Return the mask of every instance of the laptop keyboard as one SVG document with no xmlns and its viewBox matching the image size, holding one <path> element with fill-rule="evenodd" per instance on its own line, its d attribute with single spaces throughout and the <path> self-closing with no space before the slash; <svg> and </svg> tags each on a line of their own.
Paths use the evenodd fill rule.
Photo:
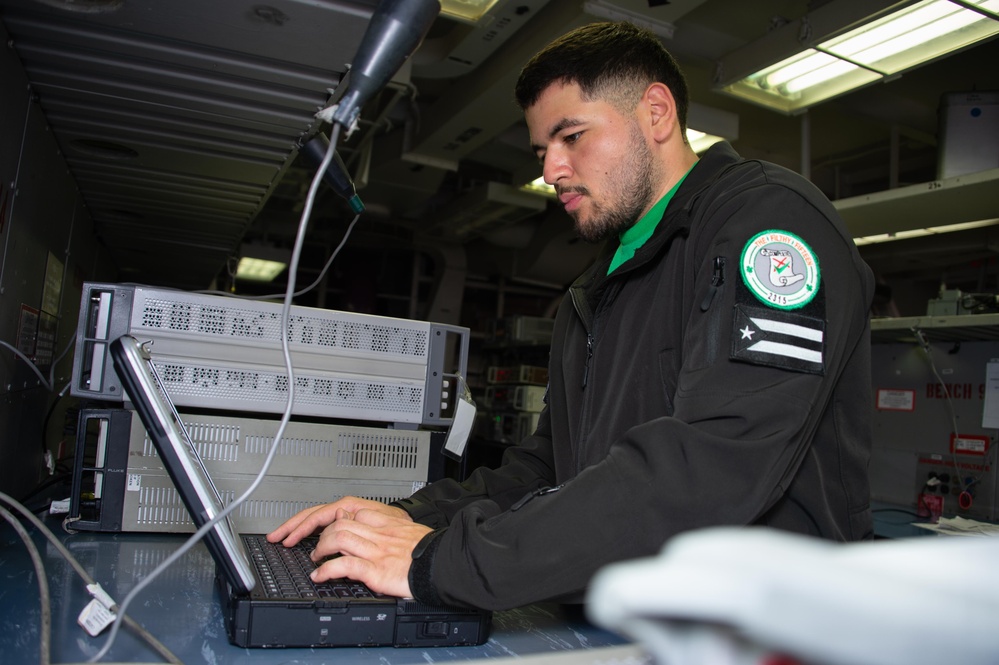
<svg viewBox="0 0 999 665">
<path fill-rule="evenodd" d="M 287 548 L 282 545 L 268 542 L 263 535 L 243 535 L 244 544 L 255 567 L 262 586 L 262 590 L 268 598 L 340 599 L 359 598 L 374 598 L 374 594 L 361 582 L 347 579 L 337 579 L 319 583 L 313 582 L 309 575 L 317 566 L 308 556 L 316 544 L 316 539 L 305 539 L 293 547 Z"/>
</svg>

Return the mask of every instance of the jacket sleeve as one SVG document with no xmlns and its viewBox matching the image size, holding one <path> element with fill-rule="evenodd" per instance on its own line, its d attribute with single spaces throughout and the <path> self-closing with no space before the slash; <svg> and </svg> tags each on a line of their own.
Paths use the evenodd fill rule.
<svg viewBox="0 0 999 665">
<path fill-rule="evenodd" d="M 483 509 L 493 513 L 498 513 L 508 509 L 531 491 L 554 484 L 554 469 L 547 408 L 539 415 L 539 423 L 535 433 L 516 445 L 505 450 L 501 465 L 496 469 L 478 468 L 462 483 L 449 478 L 437 481 L 420 490 L 407 499 L 398 500 L 394 504 L 406 510 L 415 521 L 434 528 L 447 526 L 459 511 L 476 502 L 485 502 Z"/>
<path fill-rule="evenodd" d="M 684 298 L 683 344 L 667 355 L 676 359 L 678 370 L 670 415 L 652 418 L 628 428 L 611 443 L 608 454 L 554 491 L 538 493 L 518 503 L 463 502 L 463 510 L 449 512 L 450 525 L 435 537 L 432 561 L 422 563 L 438 601 L 500 610 L 546 599 L 581 600 L 593 573 L 610 562 L 655 554 L 673 534 L 711 525 L 764 523 L 769 510 L 788 499 L 803 461 L 814 467 L 819 455 L 835 460 L 840 450 L 816 451 L 817 429 L 849 431 L 850 410 L 837 403 L 834 389 L 851 359 L 863 357 L 872 278 L 835 218 L 834 211 L 790 188 L 765 183 L 708 203 L 699 237 L 686 243 L 688 273 L 663 298 Z M 744 286 L 736 268 L 746 242 L 759 232 L 777 228 L 797 234 L 815 248 L 822 268 L 825 321 L 822 373 L 810 373 L 731 359 L 734 325 Z M 704 309 L 716 256 L 724 256 L 730 269 L 724 285 Z M 841 482 L 834 469 L 809 481 L 817 486 L 804 489 L 824 500 L 827 495 L 821 484 Z M 853 385 L 843 387 L 844 393 L 869 391 L 869 372 L 851 372 Z M 640 335 L 640 317 L 635 314 L 629 334 Z M 635 353 L 631 346 L 615 353 Z M 835 438 L 821 445 L 837 447 Z"/>
</svg>

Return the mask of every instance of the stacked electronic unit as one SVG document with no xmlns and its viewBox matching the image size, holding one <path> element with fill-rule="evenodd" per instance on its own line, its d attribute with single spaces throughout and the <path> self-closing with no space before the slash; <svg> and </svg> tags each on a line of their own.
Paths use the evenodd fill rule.
<svg viewBox="0 0 999 665">
<path fill-rule="evenodd" d="M 544 407 L 544 400 L 547 387 L 548 370 L 544 367 L 524 365 L 505 367 L 490 366 L 488 372 L 485 405 L 489 416 L 487 420 L 488 428 L 486 434 L 489 439 L 506 444 L 515 444 L 525 437 L 533 433 L 537 426 L 539 416 Z"/>
<path fill-rule="evenodd" d="M 137 415 L 130 409 L 107 350 L 111 341 L 127 333 L 147 345 L 164 384 L 219 490 L 227 501 L 240 495 L 254 479 L 272 445 L 288 398 L 289 382 L 282 345 L 282 304 L 223 296 L 118 284 L 86 283 L 83 290 L 72 382 L 72 395 L 100 403 L 81 412 L 70 520 L 75 529 L 110 531 L 190 531 L 194 528 Z M 439 450 L 453 416 L 459 377 L 466 373 L 469 330 L 456 326 L 297 306 L 291 308 L 287 333 L 295 396 L 291 417 L 265 482 L 233 515 L 239 530 L 266 532 L 303 508 L 350 494 L 380 500 L 402 498 L 443 473 Z"/>
<path fill-rule="evenodd" d="M 487 370 L 483 415 L 477 421 L 477 435 L 483 439 L 507 445 L 517 444 L 536 429 L 539 416 L 544 407 L 548 380 L 548 368 L 540 363 L 546 361 L 550 347 L 554 321 L 550 318 L 525 316 L 515 316 L 496 320 L 493 324 L 489 347 L 499 359 L 512 362 L 508 364 L 490 365 Z"/>
</svg>

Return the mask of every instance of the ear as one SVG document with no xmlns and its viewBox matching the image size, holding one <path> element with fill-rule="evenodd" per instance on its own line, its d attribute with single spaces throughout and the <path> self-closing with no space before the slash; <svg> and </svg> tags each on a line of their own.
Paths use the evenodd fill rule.
<svg viewBox="0 0 999 665">
<path fill-rule="evenodd" d="M 675 100 L 669 87 L 662 83 L 656 82 L 648 86 L 642 98 L 649 114 L 651 136 L 658 142 L 663 142 L 672 134 L 679 132 Z"/>
</svg>

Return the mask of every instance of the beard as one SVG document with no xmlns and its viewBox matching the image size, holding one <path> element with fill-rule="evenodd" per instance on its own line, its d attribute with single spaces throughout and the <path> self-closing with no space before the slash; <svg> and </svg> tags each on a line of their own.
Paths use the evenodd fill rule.
<svg viewBox="0 0 999 665">
<path fill-rule="evenodd" d="M 652 153 L 638 127 L 637 123 L 633 123 L 630 130 L 629 144 L 625 158 L 608 180 L 605 190 L 619 195 L 615 201 L 599 202 L 589 196 L 589 190 L 584 186 L 568 187 L 558 190 L 578 193 L 588 197 L 590 213 L 588 218 L 582 218 L 579 211 L 570 214 L 574 220 L 576 229 L 580 237 L 589 242 L 600 242 L 614 235 L 619 235 L 636 223 L 643 212 L 652 206 L 655 189 L 654 183 L 659 172 L 654 162 Z"/>
</svg>

